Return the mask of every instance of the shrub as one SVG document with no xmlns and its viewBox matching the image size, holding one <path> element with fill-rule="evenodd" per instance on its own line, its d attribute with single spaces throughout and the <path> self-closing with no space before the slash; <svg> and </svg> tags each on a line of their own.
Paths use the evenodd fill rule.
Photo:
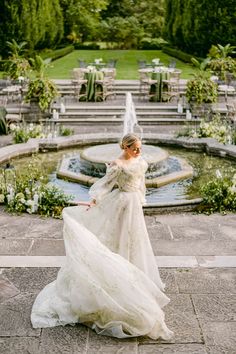
<svg viewBox="0 0 236 354">
<path fill-rule="evenodd" d="M 166 40 L 165 42 L 162 38 L 154 38 L 146 37 L 142 39 L 141 40 L 139 44 L 139 49 L 146 50 L 158 50 L 162 49 L 163 45 L 166 44 Z"/>
<path fill-rule="evenodd" d="M 70 53 L 74 50 L 74 46 L 72 45 L 62 48 L 58 49 L 57 49 L 53 51 L 49 51 L 40 53 L 40 55 L 42 58 L 43 59 L 50 58 L 52 61 L 62 57 L 65 56 Z"/>
<path fill-rule="evenodd" d="M 171 56 L 179 59 L 184 62 L 189 63 L 191 63 L 191 58 L 192 60 L 193 56 L 194 55 L 188 54 L 178 49 L 173 48 L 165 45 L 164 47 L 163 45 L 162 51 L 167 54 Z"/>
<path fill-rule="evenodd" d="M 64 127 L 63 125 L 60 125 L 59 132 L 60 136 L 69 136 L 73 134 L 74 132 L 74 130 L 73 129 L 68 127 Z"/>
<path fill-rule="evenodd" d="M 193 79 L 188 81 L 187 85 L 186 96 L 186 97 L 188 101 L 189 102 L 193 101 L 199 104 L 204 103 L 213 103 L 217 101 L 217 95 L 218 97 L 217 88 L 217 84 L 210 79 L 206 77 L 201 76 L 200 73 Z"/>
<path fill-rule="evenodd" d="M 95 43 L 86 44 L 80 43 L 75 43 L 74 45 L 74 49 L 79 50 L 99 50 L 100 48 L 99 44 Z"/>
<path fill-rule="evenodd" d="M 10 126 L 10 130 L 13 136 L 13 141 L 15 144 L 20 143 L 25 143 L 31 138 L 39 138 L 43 137 L 43 129 L 42 125 L 35 125 L 32 123 L 28 124 L 24 123 L 14 124 L 13 122 Z"/>
<path fill-rule="evenodd" d="M 206 119 L 202 119 L 199 128 L 195 129 L 191 126 L 191 122 L 190 125 L 186 126 L 184 129 L 177 133 L 177 137 L 186 136 L 194 138 L 213 138 L 220 142 L 221 143 L 225 144 L 229 142 L 235 143 L 235 139 L 236 133 L 235 131 L 231 132 L 231 126 L 221 120 L 220 114 L 214 114 L 211 121 L 207 121 Z"/>
<path fill-rule="evenodd" d="M 61 214 L 64 207 L 67 206 L 72 197 L 67 195 L 59 188 L 49 183 L 46 173 L 39 163 L 37 156 L 33 156 L 32 161 L 27 164 L 24 169 L 22 169 L 20 173 L 12 169 L 0 171 L 0 203 L 5 204 L 6 208 L 9 212 L 15 212 L 20 213 L 25 212 L 30 213 L 38 213 L 42 215 L 55 217 L 56 218 L 61 218 Z M 11 183 L 6 183 L 5 174 L 10 172 L 12 174 Z"/>
<path fill-rule="evenodd" d="M 203 207 L 202 211 L 206 211 L 209 213 L 220 211 L 218 212 L 224 212 L 227 210 L 232 211 L 236 211 L 236 173 L 232 179 L 228 177 L 222 177 L 216 178 L 210 181 L 200 188 L 200 192 L 203 199 L 202 203 Z"/>
<path fill-rule="evenodd" d="M 4 134 L 6 135 L 8 131 L 8 129 L 6 119 L 6 109 L 4 107 L 0 107 L 0 135 L 4 135 Z"/>
</svg>

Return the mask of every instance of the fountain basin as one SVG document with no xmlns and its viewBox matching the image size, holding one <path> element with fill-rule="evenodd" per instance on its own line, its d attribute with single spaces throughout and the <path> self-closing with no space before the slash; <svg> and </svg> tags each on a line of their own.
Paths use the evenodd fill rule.
<svg viewBox="0 0 236 354">
<path fill-rule="evenodd" d="M 145 183 L 147 188 L 156 188 L 162 186 L 188 178 L 193 176 L 193 169 L 191 165 L 190 166 L 184 158 L 175 157 L 175 161 L 179 164 L 180 170 L 178 171 L 174 171 L 165 175 L 157 176 L 159 177 L 147 178 L 145 179 Z M 72 157 L 64 157 L 56 174 L 58 178 L 67 179 L 65 180 L 76 182 L 88 186 L 90 186 L 97 181 L 100 177 L 94 177 L 89 174 L 81 173 L 83 172 L 74 171 L 70 168 L 71 162 L 74 158 Z M 106 168 L 105 162 L 103 164 L 103 176 Z"/>
<path fill-rule="evenodd" d="M 91 176 L 100 178 L 105 174 L 106 170 L 106 163 L 110 163 L 119 156 L 121 155 L 121 150 L 117 144 L 104 144 L 90 147 L 83 150 L 80 155 L 80 173 Z M 148 165 L 148 169 L 146 174 L 146 178 L 153 178 L 157 176 L 161 175 L 166 172 L 167 167 L 165 163 L 169 156 L 168 152 L 156 146 L 150 145 L 143 145 L 142 148 L 143 152 L 142 153 L 143 158 L 147 161 Z"/>
</svg>

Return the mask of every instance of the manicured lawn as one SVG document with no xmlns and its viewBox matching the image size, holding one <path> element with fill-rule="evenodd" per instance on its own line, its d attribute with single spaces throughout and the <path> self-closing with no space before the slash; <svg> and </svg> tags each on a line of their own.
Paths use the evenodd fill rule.
<svg viewBox="0 0 236 354">
<path fill-rule="evenodd" d="M 153 58 L 160 58 L 160 60 L 163 64 L 168 66 L 169 61 L 172 59 L 176 60 L 176 68 L 181 69 L 182 73 L 181 78 L 191 78 L 191 74 L 196 70 L 189 64 L 184 63 L 177 59 L 173 58 L 159 50 L 98 50 L 100 51 L 92 50 L 77 50 L 73 52 L 62 58 L 57 60 L 52 63 L 53 67 L 48 69 L 47 73 L 50 78 L 65 79 L 71 77 L 71 72 L 73 68 L 78 67 L 78 59 L 83 59 L 88 63 L 92 62 L 97 58 L 102 58 L 105 63 L 109 59 L 118 59 L 117 66 L 117 72 L 116 79 L 139 79 L 138 71 L 138 67 L 137 60 L 146 60 L 149 64 Z"/>
</svg>

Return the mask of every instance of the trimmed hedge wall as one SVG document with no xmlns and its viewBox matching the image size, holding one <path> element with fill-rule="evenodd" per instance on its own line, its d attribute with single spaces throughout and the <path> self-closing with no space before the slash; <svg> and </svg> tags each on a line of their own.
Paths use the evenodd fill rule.
<svg viewBox="0 0 236 354">
<path fill-rule="evenodd" d="M 43 59 L 47 59 L 48 58 L 52 59 L 52 61 L 60 58 L 74 51 L 74 46 L 72 45 L 59 49 L 57 49 L 53 51 L 51 51 L 40 53 L 40 55 Z"/>
<path fill-rule="evenodd" d="M 100 48 L 99 44 L 95 43 L 85 44 L 79 43 L 75 43 L 74 45 L 74 49 L 77 50 L 99 50 Z"/>
<path fill-rule="evenodd" d="M 182 51 L 168 46 L 164 46 L 162 49 L 163 52 L 171 56 L 179 59 L 184 62 L 189 63 L 191 63 L 191 58 L 195 57 L 194 56 L 190 54 L 188 54 Z"/>
</svg>

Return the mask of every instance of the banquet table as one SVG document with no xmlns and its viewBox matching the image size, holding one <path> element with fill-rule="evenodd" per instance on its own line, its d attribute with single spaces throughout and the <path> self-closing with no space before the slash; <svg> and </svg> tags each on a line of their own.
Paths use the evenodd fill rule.
<svg viewBox="0 0 236 354">
<path fill-rule="evenodd" d="M 173 69 L 165 67 L 164 67 L 157 68 L 153 69 L 155 70 L 150 70 L 151 79 L 157 81 L 153 84 L 151 84 L 150 89 L 150 96 L 151 96 L 150 100 L 155 102 L 159 102 L 163 101 L 163 92 L 167 91 L 168 87 L 165 81 L 170 79 L 171 71 L 172 73 Z"/>
<path fill-rule="evenodd" d="M 95 85 L 96 80 L 103 80 L 104 75 L 103 72 L 95 70 L 88 72 L 85 73 L 85 79 L 87 79 L 87 101 L 95 101 L 95 93 L 97 89 L 102 90 L 102 85 Z"/>
</svg>

